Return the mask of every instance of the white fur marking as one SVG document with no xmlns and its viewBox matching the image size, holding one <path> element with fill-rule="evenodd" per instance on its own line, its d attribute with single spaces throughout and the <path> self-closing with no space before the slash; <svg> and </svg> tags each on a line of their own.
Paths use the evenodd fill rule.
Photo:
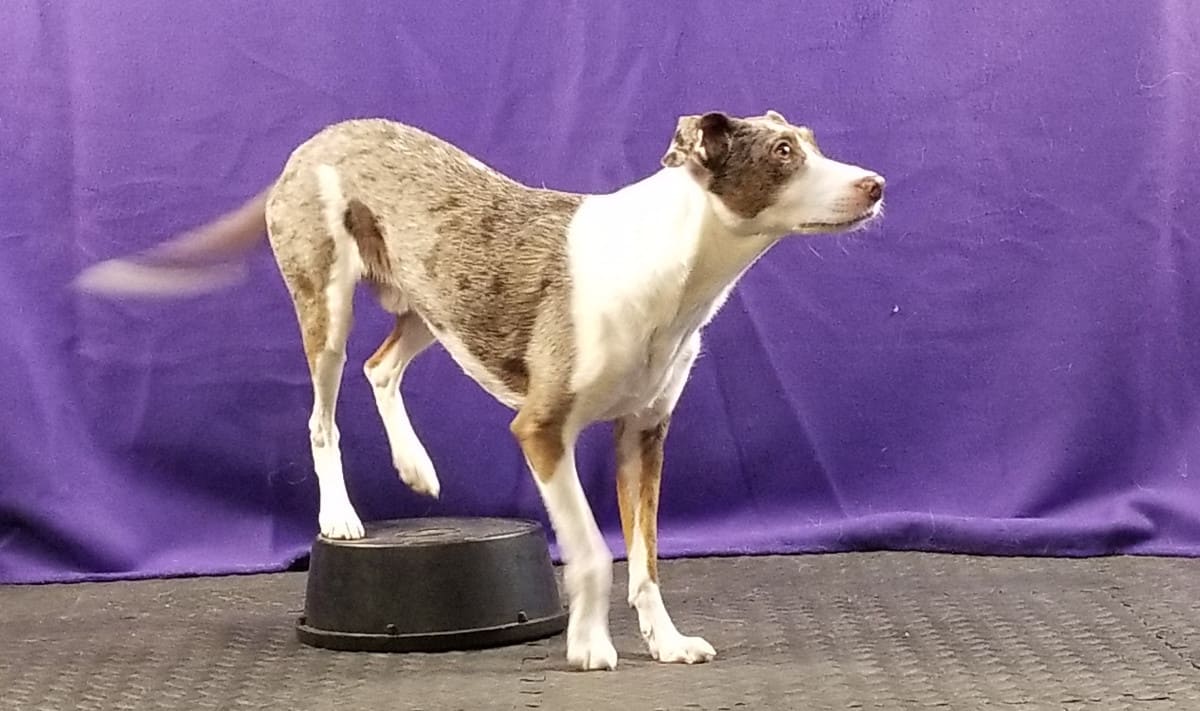
<svg viewBox="0 0 1200 711">
<path fill-rule="evenodd" d="M 339 445 L 340 434 L 336 424 L 336 405 L 345 359 L 345 344 L 349 323 L 353 291 L 361 265 L 356 272 L 353 262 L 357 257 L 357 250 L 352 249 L 352 239 L 345 231 L 340 218 L 345 205 L 337 172 L 332 166 L 322 165 L 317 168 L 318 187 L 329 231 L 334 243 L 334 259 L 325 291 L 328 320 L 327 339 L 323 350 L 316 359 L 316 371 L 313 376 L 314 404 L 309 424 L 314 466 L 318 480 L 320 499 L 319 521 L 322 535 L 331 538 L 356 539 L 365 536 L 365 530 L 347 494 Z"/>
<path fill-rule="evenodd" d="M 876 214 L 878 206 L 869 205 L 857 183 L 876 174 L 858 166 L 833 160 L 807 148 L 803 148 L 806 160 L 806 168 L 784 188 L 777 201 L 753 219 L 757 226 L 783 232 L 820 233 L 832 231 L 826 226 L 853 222 Z"/>
<path fill-rule="evenodd" d="M 688 340 L 712 317 L 739 274 L 772 243 L 768 238 L 733 236 L 712 211 L 709 199 L 684 169 L 667 169 L 613 194 L 585 197 L 569 228 L 568 241 L 573 322 L 576 336 L 576 355 L 571 384 L 581 412 L 589 419 L 609 419 L 641 411 L 657 399 L 667 385 L 681 376 L 676 371 L 686 366 L 680 356 Z"/>
<path fill-rule="evenodd" d="M 637 612 L 641 634 L 653 659 L 666 663 L 685 663 L 690 664 L 710 661 L 717 653 L 707 641 L 699 637 L 686 637 L 677 630 L 663 602 L 659 585 L 649 578 L 647 554 L 640 521 L 635 521 L 633 529 L 633 544 L 629 552 L 629 583 L 628 602 Z"/>
<path fill-rule="evenodd" d="M 336 403 L 344 359 L 339 360 L 335 354 L 327 351 L 320 356 L 317 374 L 313 377 L 314 407 L 309 421 L 311 448 L 319 491 L 319 523 L 322 536 L 334 539 L 358 539 L 365 535 L 364 527 L 349 499 L 345 484 L 339 447 L 340 433 L 335 420 Z"/>
<path fill-rule="evenodd" d="M 401 337 L 387 349 L 376 365 L 364 364 L 364 373 L 372 386 L 376 404 L 384 425 L 391 449 L 393 461 L 402 481 L 415 492 L 437 498 L 440 493 L 440 483 L 428 454 L 415 432 L 404 406 L 400 387 L 405 369 L 411 361 L 434 340 L 419 317 L 411 313 L 400 317 Z"/>
<path fill-rule="evenodd" d="M 545 483 L 534 474 L 565 561 L 564 579 L 569 598 L 568 647 L 568 661 L 573 667 L 585 670 L 616 669 L 617 655 L 609 636 L 608 623 L 612 557 L 602 537 L 588 504 L 576 472 L 573 452 L 569 446 L 552 477 Z"/>
<path fill-rule="evenodd" d="M 654 331 L 657 325 L 672 326 L 699 237 L 698 207 L 685 185 L 671 179 L 671 172 L 661 171 L 646 180 L 610 195 L 586 197 L 569 227 L 568 250 L 572 288 L 572 309 L 577 348 L 571 389 L 586 396 L 593 393 L 614 402 L 599 403 L 602 409 L 639 409 L 668 364 L 659 362 L 653 372 L 645 372 L 647 355 L 656 336 L 663 352 L 671 350 L 669 342 L 682 334 Z"/>
</svg>

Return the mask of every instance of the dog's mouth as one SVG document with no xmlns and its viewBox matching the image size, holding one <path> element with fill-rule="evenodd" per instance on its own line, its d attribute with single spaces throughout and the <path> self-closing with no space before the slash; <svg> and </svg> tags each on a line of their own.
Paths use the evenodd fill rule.
<svg viewBox="0 0 1200 711">
<path fill-rule="evenodd" d="M 848 231 L 864 225 L 878 216 L 881 211 L 881 204 L 876 204 L 866 211 L 850 219 L 842 221 L 823 221 L 802 223 L 795 228 L 795 232 L 801 234 L 816 234 Z"/>
</svg>

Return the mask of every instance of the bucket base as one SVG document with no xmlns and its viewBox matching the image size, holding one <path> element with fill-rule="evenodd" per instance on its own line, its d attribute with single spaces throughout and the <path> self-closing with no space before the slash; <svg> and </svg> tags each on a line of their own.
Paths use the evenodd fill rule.
<svg viewBox="0 0 1200 711">
<path fill-rule="evenodd" d="M 304 616 L 297 621 L 297 636 L 303 644 L 332 650 L 376 652 L 438 652 L 509 645 L 553 636 L 566 628 L 568 614 L 562 604 L 542 527 L 534 521 L 491 518 L 424 518 L 367 523 L 365 539 L 346 541 L 318 538 L 313 547 L 308 576 Z"/>
</svg>

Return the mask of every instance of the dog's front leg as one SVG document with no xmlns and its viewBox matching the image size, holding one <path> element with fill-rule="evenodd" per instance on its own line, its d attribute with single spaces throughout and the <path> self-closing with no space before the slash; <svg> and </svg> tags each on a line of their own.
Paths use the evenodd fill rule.
<svg viewBox="0 0 1200 711">
<path fill-rule="evenodd" d="M 512 423 L 512 431 L 519 441 L 543 499 L 565 563 L 565 582 L 569 597 L 568 646 L 568 663 L 575 668 L 586 670 L 615 669 L 618 658 L 609 633 L 609 594 L 611 586 L 612 557 L 602 537 L 580 484 L 575 466 L 574 447 L 577 434 L 564 429 L 564 417 L 545 414 L 562 408 L 541 408 L 536 404 L 527 404 Z"/>
<path fill-rule="evenodd" d="M 618 472 L 618 497 L 623 531 L 628 553 L 629 577 L 628 602 L 637 612 L 640 630 L 653 658 L 662 662 L 689 664 L 710 661 L 715 655 L 715 650 L 705 639 L 681 635 L 675 626 L 665 607 L 658 582 L 657 559 L 657 514 L 663 458 L 663 446 L 668 426 L 667 419 L 651 425 L 632 419 L 616 421 Z"/>
</svg>

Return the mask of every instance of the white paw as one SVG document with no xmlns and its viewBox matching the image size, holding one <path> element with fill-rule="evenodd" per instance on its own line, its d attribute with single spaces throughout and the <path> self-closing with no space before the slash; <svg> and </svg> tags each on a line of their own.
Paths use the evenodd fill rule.
<svg viewBox="0 0 1200 711">
<path fill-rule="evenodd" d="M 601 670 L 615 670 L 617 663 L 617 654 L 607 631 L 601 627 L 594 626 L 587 629 L 581 634 L 573 634 L 568 630 L 568 650 L 567 655 L 568 663 L 572 668 L 584 671 Z"/>
<path fill-rule="evenodd" d="M 395 465 L 399 473 L 401 480 L 415 492 L 437 499 L 440 493 L 440 483 L 430 458 L 422 447 L 411 449 L 398 458 Z"/>
<path fill-rule="evenodd" d="M 322 537 L 332 539 L 351 540 L 364 538 L 365 530 L 361 521 L 352 507 L 337 508 L 331 507 L 328 511 L 323 507 L 319 515 L 319 523 Z"/>
<path fill-rule="evenodd" d="M 716 655 L 714 648 L 705 640 L 699 637 L 688 637 L 677 634 L 661 641 L 655 640 L 653 635 L 648 635 L 647 640 L 652 658 L 664 663 L 680 663 L 693 664 L 711 661 Z"/>
</svg>

